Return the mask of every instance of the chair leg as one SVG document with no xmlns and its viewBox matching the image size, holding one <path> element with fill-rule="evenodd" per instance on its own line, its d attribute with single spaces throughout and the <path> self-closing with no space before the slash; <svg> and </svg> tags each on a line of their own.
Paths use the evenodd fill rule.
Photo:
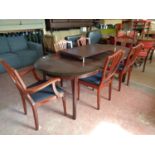
<svg viewBox="0 0 155 155">
<path fill-rule="evenodd" d="M 37 110 L 35 106 L 32 106 L 33 116 L 34 116 L 35 128 L 37 130 L 39 130 L 39 128 L 38 115 Z"/>
<path fill-rule="evenodd" d="M 119 84 L 118 91 L 122 90 L 121 89 L 121 85 L 123 77 L 123 74 L 119 74 L 119 80 L 118 78 Z"/>
<path fill-rule="evenodd" d="M 143 68 L 142 73 L 143 71 L 144 73 L 146 64 L 147 60 L 147 56 L 144 60 Z"/>
<path fill-rule="evenodd" d="M 111 96 L 112 88 L 112 80 L 109 84 L 109 100 L 111 100 Z"/>
<path fill-rule="evenodd" d="M 81 99 L 80 98 L 80 83 L 78 81 L 78 89 L 77 87 L 78 91 L 78 95 L 77 100 Z"/>
<path fill-rule="evenodd" d="M 61 87 L 63 87 L 63 80 L 62 78 L 60 83 Z"/>
<path fill-rule="evenodd" d="M 66 106 L 66 101 L 65 97 L 62 97 L 63 106 L 64 112 L 65 117 L 67 115 Z"/>
<path fill-rule="evenodd" d="M 149 60 L 150 58 L 150 63 L 152 63 L 153 54 L 154 52 L 154 48 L 151 52 L 150 56 Z"/>
<path fill-rule="evenodd" d="M 25 99 L 21 93 L 22 105 L 23 103 L 24 114 L 27 114 L 27 108 L 26 104 Z"/>
<path fill-rule="evenodd" d="M 100 89 L 97 89 L 97 110 L 101 109 L 100 108 Z"/>
<path fill-rule="evenodd" d="M 128 72 L 127 83 L 127 87 L 129 84 L 130 78 L 132 69 L 131 67 Z"/>
</svg>

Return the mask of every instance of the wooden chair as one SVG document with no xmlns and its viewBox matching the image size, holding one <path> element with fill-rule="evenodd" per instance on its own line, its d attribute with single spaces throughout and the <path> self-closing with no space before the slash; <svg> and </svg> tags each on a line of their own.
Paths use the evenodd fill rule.
<svg viewBox="0 0 155 155">
<path fill-rule="evenodd" d="M 56 86 L 56 82 L 60 81 L 60 79 L 58 78 L 52 78 L 47 81 L 40 80 L 40 79 L 36 73 L 34 68 L 32 67 L 25 68 L 25 69 L 18 72 L 17 71 L 17 70 L 13 68 L 8 64 L 4 61 L 1 61 L 2 64 L 13 81 L 18 89 L 21 96 L 22 101 L 24 110 L 24 113 L 27 114 L 27 110 L 26 101 L 30 104 L 33 112 L 34 119 L 35 125 L 35 129 L 37 130 L 39 129 L 39 125 L 37 109 L 39 107 L 50 102 L 53 99 L 57 99 L 58 97 L 62 98 L 64 113 L 65 116 L 66 114 L 66 104 L 63 90 L 59 87 Z M 26 86 L 24 82 L 21 77 L 31 72 L 32 72 L 34 76 L 34 78 L 38 81 L 29 86 Z"/>
<path fill-rule="evenodd" d="M 115 46 L 118 44 L 122 46 L 128 47 L 131 48 L 136 44 L 137 40 L 137 32 L 133 31 L 126 32 L 121 30 L 121 31 L 118 32 L 115 38 Z"/>
<path fill-rule="evenodd" d="M 146 71 L 145 70 L 146 63 L 149 56 L 150 54 L 150 64 L 152 60 L 152 56 L 154 51 L 154 43 L 152 41 L 148 42 L 150 41 L 145 42 L 147 41 L 141 41 L 138 43 L 142 43 L 143 44 L 143 48 L 139 53 L 138 58 L 143 60 L 143 67 L 142 72 Z"/>
<path fill-rule="evenodd" d="M 111 100 L 112 83 L 114 75 L 117 69 L 123 55 L 123 51 L 121 50 L 118 51 L 114 53 L 114 54 L 107 57 L 104 63 L 102 71 L 97 74 L 96 75 L 81 79 L 78 80 L 78 100 L 80 97 L 80 85 L 82 84 L 89 87 L 93 87 L 92 88 L 97 90 L 97 107 L 98 111 L 100 108 L 100 96 L 101 88 L 102 90 L 105 86 L 109 85 L 109 100 Z"/>
<path fill-rule="evenodd" d="M 129 85 L 130 77 L 132 70 L 132 68 L 137 58 L 139 53 L 142 49 L 143 48 L 143 44 L 138 44 L 138 45 L 132 48 L 128 54 L 127 58 L 123 61 L 120 62 L 122 63 L 120 63 L 118 68 L 116 72 L 117 75 L 118 73 L 118 79 L 119 83 L 118 88 L 119 92 L 121 89 L 121 84 L 123 79 L 123 75 L 124 76 L 128 73 L 127 81 L 127 85 Z"/>
<path fill-rule="evenodd" d="M 77 45 L 80 46 L 84 46 L 88 44 L 90 44 L 90 38 L 84 37 L 86 36 L 81 36 L 80 39 L 77 40 Z"/>
<path fill-rule="evenodd" d="M 73 48 L 73 45 L 71 41 L 63 40 L 62 40 L 58 41 L 58 42 L 54 44 L 55 51 L 58 52 L 62 50 L 67 49 L 67 44 L 70 44 L 70 48 Z"/>
</svg>

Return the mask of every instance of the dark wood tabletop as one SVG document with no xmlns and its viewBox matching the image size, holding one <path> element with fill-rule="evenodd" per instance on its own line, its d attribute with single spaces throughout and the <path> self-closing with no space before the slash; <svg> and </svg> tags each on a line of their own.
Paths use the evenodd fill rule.
<svg viewBox="0 0 155 155">
<path fill-rule="evenodd" d="M 51 76 L 60 77 L 63 79 L 70 79 L 72 83 L 72 89 L 73 109 L 73 119 L 76 119 L 76 112 L 77 92 L 77 88 L 78 78 L 80 78 L 87 77 L 96 73 L 100 70 L 102 69 L 105 59 L 107 56 L 112 54 L 113 52 L 114 45 L 107 45 L 109 46 L 101 45 L 96 45 L 96 46 L 99 51 L 100 54 L 102 50 L 106 51 L 99 55 L 96 54 L 92 56 L 87 58 L 87 60 L 83 66 L 83 64 L 79 59 L 68 56 L 69 57 L 64 57 L 63 55 L 59 54 L 49 55 L 41 57 L 34 65 L 36 69 L 37 69 L 41 71 L 45 74 L 47 74 Z M 68 51 L 76 52 L 77 53 L 81 53 L 82 56 L 82 50 L 84 53 L 84 49 L 90 49 L 90 52 L 95 52 L 94 47 L 94 45 L 89 45 L 89 47 L 74 48 Z M 129 51 L 130 49 L 125 47 L 118 46 L 115 48 L 125 50 L 125 56 Z"/>
</svg>

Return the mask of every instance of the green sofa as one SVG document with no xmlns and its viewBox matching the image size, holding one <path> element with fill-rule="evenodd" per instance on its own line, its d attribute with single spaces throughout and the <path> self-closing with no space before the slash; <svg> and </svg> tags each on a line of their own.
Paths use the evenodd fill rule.
<svg viewBox="0 0 155 155">
<path fill-rule="evenodd" d="M 24 36 L 20 35 L 22 36 L 0 36 L 0 59 L 2 59 L 6 61 L 8 63 L 13 67 L 18 69 L 19 68 L 20 68 L 31 65 L 39 58 L 43 55 L 42 45 L 40 44 L 31 42 L 26 40 Z M 5 71 L 5 70 L 1 64 L 0 66 L 0 73 L 6 72 Z"/>
</svg>

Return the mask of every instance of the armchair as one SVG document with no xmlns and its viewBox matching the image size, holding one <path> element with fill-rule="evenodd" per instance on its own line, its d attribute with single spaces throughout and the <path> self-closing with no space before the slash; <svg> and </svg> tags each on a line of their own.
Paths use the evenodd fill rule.
<svg viewBox="0 0 155 155">
<path fill-rule="evenodd" d="M 56 86 L 56 82 L 60 81 L 60 79 L 58 78 L 52 78 L 47 81 L 44 81 L 40 79 L 36 73 L 35 69 L 32 67 L 25 68 L 24 70 L 18 72 L 17 70 L 13 68 L 3 60 L 0 60 L 0 62 L 4 67 L 16 86 L 20 94 L 22 101 L 23 105 L 24 113 L 27 114 L 27 110 L 26 101 L 29 103 L 32 109 L 34 118 L 35 125 L 35 129 L 38 130 L 39 128 L 39 122 L 37 108 L 43 105 L 48 103 L 53 99 L 62 98 L 64 113 L 65 116 L 66 114 L 66 104 L 63 91 L 60 87 Z M 34 78 L 38 81 L 29 86 L 26 86 L 22 78 L 22 77 L 31 72 L 32 72 L 34 76 Z"/>
</svg>

